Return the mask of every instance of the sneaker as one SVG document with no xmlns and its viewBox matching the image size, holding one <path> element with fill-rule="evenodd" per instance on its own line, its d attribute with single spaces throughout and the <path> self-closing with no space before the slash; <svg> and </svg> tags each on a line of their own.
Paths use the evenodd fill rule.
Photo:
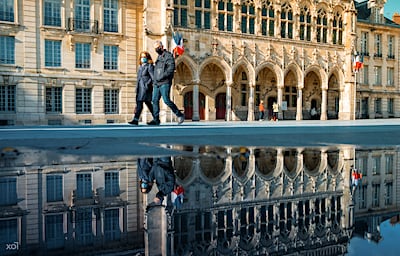
<svg viewBox="0 0 400 256">
<path fill-rule="evenodd" d="M 134 125 L 138 125 L 138 120 L 131 120 L 133 121 L 129 121 L 128 124 Z"/>
<path fill-rule="evenodd" d="M 185 118 L 184 118 L 183 114 L 182 116 L 179 116 L 178 119 L 178 124 L 182 124 L 183 123 Z"/>
<path fill-rule="evenodd" d="M 160 122 L 155 120 L 153 120 L 147 123 L 149 125 L 160 125 Z"/>
</svg>

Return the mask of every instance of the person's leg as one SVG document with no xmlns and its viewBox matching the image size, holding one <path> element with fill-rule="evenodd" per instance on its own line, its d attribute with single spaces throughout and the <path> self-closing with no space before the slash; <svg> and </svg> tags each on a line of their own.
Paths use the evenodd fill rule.
<svg viewBox="0 0 400 256">
<path fill-rule="evenodd" d="M 151 101 L 146 101 L 144 102 L 149 110 L 153 117 L 154 120 L 154 113 L 153 106 Z"/>
<path fill-rule="evenodd" d="M 142 112 L 143 108 L 143 101 L 137 101 L 136 107 L 136 111 L 134 115 L 134 120 L 137 120 L 138 121 Z"/>
<path fill-rule="evenodd" d="M 160 109 L 159 107 L 159 103 L 161 96 L 160 86 L 154 86 L 153 89 L 152 103 L 153 111 L 153 120 L 154 122 L 159 124 L 160 123 L 159 116 Z"/>
<path fill-rule="evenodd" d="M 165 104 L 170 108 L 175 115 L 179 117 L 183 116 L 183 115 L 179 110 L 175 104 L 175 103 L 170 100 L 170 91 L 171 85 L 167 84 L 165 84 L 160 86 L 161 95 Z"/>
</svg>

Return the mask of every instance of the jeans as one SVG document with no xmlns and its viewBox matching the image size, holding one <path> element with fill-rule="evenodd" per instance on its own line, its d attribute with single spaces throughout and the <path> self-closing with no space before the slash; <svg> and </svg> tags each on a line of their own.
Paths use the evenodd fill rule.
<svg viewBox="0 0 400 256">
<path fill-rule="evenodd" d="M 259 114 L 259 120 L 262 120 L 264 117 L 264 111 L 260 111 Z"/>
<path fill-rule="evenodd" d="M 175 104 L 170 99 L 169 94 L 170 96 L 170 91 L 171 85 L 169 84 L 164 84 L 162 85 L 153 87 L 153 98 L 152 96 L 154 120 L 159 121 L 159 119 L 160 105 L 159 107 L 161 97 L 162 97 L 164 102 L 172 111 L 175 115 L 179 117 L 184 115 L 179 111 L 179 110 Z"/>
</svg>

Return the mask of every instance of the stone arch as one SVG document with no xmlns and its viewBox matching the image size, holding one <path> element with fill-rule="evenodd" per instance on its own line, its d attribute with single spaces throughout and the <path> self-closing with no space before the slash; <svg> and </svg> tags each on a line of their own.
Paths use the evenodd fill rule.
<svg viewBox="0 0 400 256">
<path fill-rule="evenodd" d="M 286 75 L 290 72 L 293 72 L 297 81 L 297 85 L 299 85 L 302 80 L 303 82 L 304 76 L 303 72 L 301 68 L 296 62 L 293 61 L 289 63 L 285 71 L 284 76 L 286 79 Z"/>
<path fill-rule="evenodd" d="M 251 81 L 255 81 L 255 72 L 253 66 L 246 60 L 242 58 L 232 67 L 232 75 L 235 76 L 235 74 L 239 69 L 243 68 L 246 72 L 248 76 L 248 80 Z"/>
<path fill-rule="evenodd" d="M 274 72 L 276 79 L 276 85 L 283 84 L 283 79 L 282 70 L 277 64 L 270 62 L 266 62 L 262 63 L 256 67 L 255 72 L 256 78 L 260 72 L 266 68 L 267 68 Z"/>
<path fill-rule="evenodd" d="M 183 55 L 176 59 L 176 67 L 177 67 L 182 63 L 183 63 L 190 68 L 189 69 L 192 71 L 192 77 L 193 79 L 197 79 L 198 77 L 198 66 L 194 60 L 187 55 Z"/>
<path fill-rule="evenodd" d="M 198 74 L 201 74 L 203 70 L 208 64 L 212 63 L 216 65 L 222 69 L 225 74 L 225 82 L 228 84 L 232 82 L 232 72 L 231 68 L 226 62 L 226 61 L 218 57 L 213 56 L 206 59 L 201 63 L 198 70 L 199 70 Z"/>
</svg>

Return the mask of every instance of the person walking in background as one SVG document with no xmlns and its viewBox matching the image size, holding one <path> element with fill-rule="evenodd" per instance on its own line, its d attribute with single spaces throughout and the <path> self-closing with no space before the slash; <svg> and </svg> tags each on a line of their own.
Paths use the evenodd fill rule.
<svg viewBox="0 0 400 256">
<path fill-rule="evenodd" d="M 278 119 L 279 105 L 275 102 L 274 101 L 272 108 L 273 106 L 273 121 L 277 121 Z"/>
<path fill-rule="evenodd" d="M 265 101 L 261 100 L 259 106 L 259 121 L 262 121 L 264 118 L 265 111 L 264 102 Z"/>
<path fill-rule="evenodd" d="M 176 115 L 178 119 L 178 124 L 183 123 L 184 119 L 184 115 L 170 99 L 170 90 L 172 85 L 172 81 L 174 76 L 175 66 L 175 61 L 172 54 L 166 50 L 165 50 L 161 41 L 156 41 L 154 45 L 155 50 L 158 55 L 154 68 L 154 81 L 153 96 L 152 98 L 154 114 L 154 119 L 147 124 L 152 125 L 160 125 L 159 113 L 160 115 L 160 100 L 162 96 L 164 102 L 172 111 Z"/>
<path fill-rule="evenodd" d="M 151 56 L 148 51 L 144 51 L 140 53 L 139 66 L 140 64 L 137 75 L 136 96 L 136 106 L 134 116 L 132 120 L 127 123 L 134 125 L 138 125 L 140 116 L 142 112 L 143 108 L 143 104 L 147 104 L 146 105 L 150 112 L 153 116 L 153 108 L 151 100 L 152 100 L 153 86 L 153 81 L 154 69 L 153 62 Z"/>
</svg>

